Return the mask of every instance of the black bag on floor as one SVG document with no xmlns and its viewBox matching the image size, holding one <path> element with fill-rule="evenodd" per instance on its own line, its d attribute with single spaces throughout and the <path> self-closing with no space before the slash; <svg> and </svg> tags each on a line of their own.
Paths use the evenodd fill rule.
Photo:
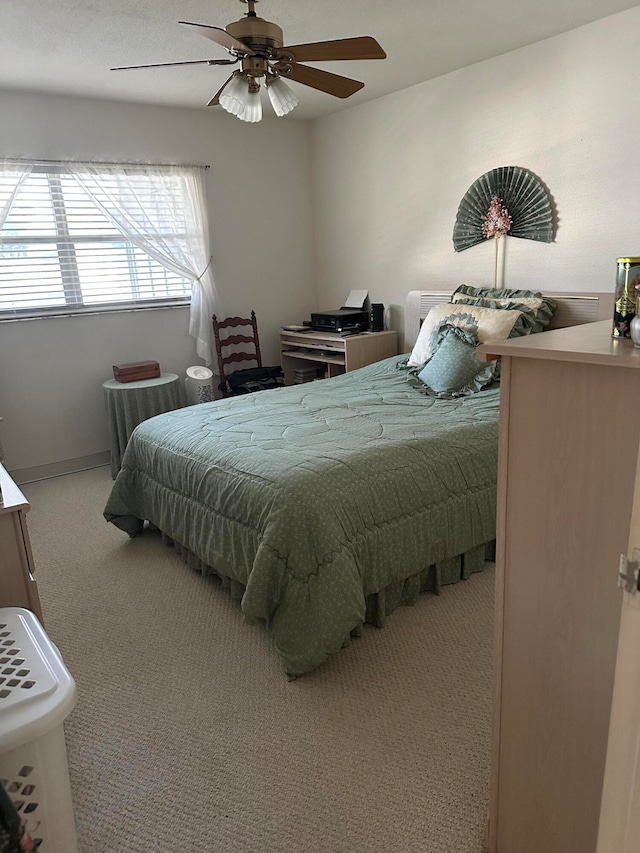
<svg viewBox="0 0 640 853">
<path fill-rule="evenodd" d="M 219 390 L 226 396 L 234 396 L 284 386 L 284 376 L 281 366 L 272 367 L 258 367 L 238 370 L 231 374 L 226 381 L 219 384 Z"/>
<path fill-rule="evenodd" d="M 22 851 L 35 850 L 35 844 L 26 830 L 23 822 L 14 804 L 2 783 L 0 783 L 0 853 L 22 853 Z"/>
</svg>

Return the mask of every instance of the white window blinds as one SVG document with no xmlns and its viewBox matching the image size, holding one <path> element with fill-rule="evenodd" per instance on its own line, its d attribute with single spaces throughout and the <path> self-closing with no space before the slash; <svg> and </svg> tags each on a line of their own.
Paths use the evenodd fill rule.
<svg viewBox="0 0 640 853">
<path fill-rule="evenodd" d="M 0 233 L 0 318 L 57 314 L 189 303 L 193 282 L 153 258 L 153 247 L 150 243 L 151 254 L 127 238 L 73 174 L 67 174 L 64 167 L 35 166 L 16 188 L 15 176 L 0 172 L 0 200 L 12 197 Z M 153 222 L 154 240 L 164 248 L 188 240 L 181 178 L 164 171 L 160 176 L 152 174 L 128 174 L 127 191 L 135 202 L 140 228 L 144 231 L 146 220 Z M 107 197 L 116 177 L 107 173 L 99 175 L 101 189 Z"/>
</svg>

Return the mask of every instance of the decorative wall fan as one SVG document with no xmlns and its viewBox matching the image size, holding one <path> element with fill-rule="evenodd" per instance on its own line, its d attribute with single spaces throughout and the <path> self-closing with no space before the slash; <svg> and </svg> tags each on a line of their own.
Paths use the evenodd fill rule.
<svg viewBox="0 0 640 853">
<path fill-rule="evenodd" d="M 367 36 L 304 44 L 284 46 L 282 29 L 278 25 L 256 16 L 254 4 L 260 0 L 239 0 L 248 6 L 248 11 L 244 17 L 229 24 L 224 28 L 184 21 L 178 23 L 194 28 L 198 33 L 222 46 L 233 58 L 164 63 L 111 68 L 118 71 L 142 68 L 205 64 L 210 65 L 231 65 L 241 62 L 241 68 L 234 71 L 209 102 L 208 106 L 220 105 L 227 111 L 244 121 L 255 122 L 262 119 L 260 93 L 262 77 L 276 116 L 284 116 L 297 105 L 298 100 L 283 78 L 294 81 L 340 98 L 347 98 L 364 87 L 363 82 L 300 64 L 304 62 L 376 59 L 386 59 L 386 54 L 374 38 Z"/>
<path fill-rule="evenodd" d="M 531 172 L 521 167 L 507 166 L 494 169 L 484 174 L 473 183 L 460 202 L 453 233 L 454 251 L 462 251 L 487 239 L 506 235 L 550 243 L 554 238 L 553 214 L 550 194 L 539 178 Z"/>
</svg>

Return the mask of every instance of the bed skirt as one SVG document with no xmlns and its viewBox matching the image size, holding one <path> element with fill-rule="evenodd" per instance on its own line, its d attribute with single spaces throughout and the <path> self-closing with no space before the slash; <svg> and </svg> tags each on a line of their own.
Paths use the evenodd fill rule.
<svg viewBox="0 0 640 853">
<path fill-rule="evenodd" d="M 429 592 L 440 594 L 442 586 L 453 584 L 469 578 L 472 574 L 483 570 L 485 561 L 495 561 L 495 539 L 456 556 L 433 564 L 403 580 L 391 583 L 382 589 L 366 596 L 366 609 L 365 622 L 383 628 L 385 618 L 401 606 L 410 606 L 416 603 L 422 593 Z M 207 576 L 216 576 L 233 599 L 241 600 L 244 594 L 245 586 L 239 582 L 222 574 L 212 567 L 202 562 L 197 555 L 161 531 L 162 541 L 168 546 L 174 548 L 176 552 L 189 567 Z M 363 622 L 351 629 L 350 636 L 345 637 L 345 646 L 351 637 L 361 636 Z"/>
</svg>

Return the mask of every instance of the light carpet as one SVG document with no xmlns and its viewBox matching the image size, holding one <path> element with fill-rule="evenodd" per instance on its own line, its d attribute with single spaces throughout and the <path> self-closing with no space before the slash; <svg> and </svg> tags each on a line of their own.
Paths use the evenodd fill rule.
<svg viewBox="0 0 640 853">
<path fill-rule="evenodd" d="M 479 853 L 483 850 L 488 806 L 491 698 L 493 568 L 488 563 L 486 571 L 391 615 L 382 631 L 367 625 L 362 636 L 315 671 L 291 683 L 280 669 L 270 637 L 264 629 L 245 625 L 238 603 L 231 600 L 216 580 L 194 573 L 154 533 L 132 540 L 101 518 L 111 482 L 107 467 L 27 485 L 24 490 L 32 504 L 29 523 L 46 628 L 77 682 L 78 702 L 66 725 L 69 765 L 81 853 L 200 850 L 222 853 L 364 853 L 369 850 L 384 853 Z"/>
</svg>

